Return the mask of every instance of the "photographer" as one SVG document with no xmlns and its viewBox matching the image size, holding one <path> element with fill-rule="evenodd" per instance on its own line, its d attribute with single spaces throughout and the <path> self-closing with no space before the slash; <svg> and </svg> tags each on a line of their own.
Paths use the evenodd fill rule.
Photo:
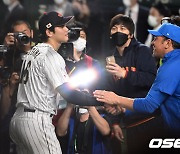
<svg viewBox="0 0 180 154">
<path fill-rule="evenodd" d="M 30 51 L 32 46 L 33 46 L 32 37 L 33 39 L 33 31 L 29 23 L 25 21 L 19 20 L 12 24 L 11 32 L 7 33 L 7 34 L 4 41 L 4 46 L 5 44 L 8 48 L 8 51 L 6 56 L 8 60 L 8 67 L 9 67 L 14 71 L 16 63 L 17 60 L 21 59 L 23 60 L 24 55 Z M 18 71 L 20 71 L 21 65 L 17 67 Z"/>
<path fill-rule="evenodd" d="M 7 67 L 9 68 L 7 73 L 9 74 L 6 79 L 6 83 L 2 89 L 2 95 L 0 103 L 0 107 L 1 111 L 0 113 L 1 123 L 1 139 L 3 139 L 2 143 L 1 144 L 1 152 L 4 153 L 9 153 L 10 146 L 9 129 L 9 123 L 12 116 L 15 110 L 15 105 L 17 98 L 17 91 L 19 80 L 19 76 L 22 63 L 22 61 L 27 53 L 29 52 L 32 46 L 33 31 L 30 26 L 28 22 L 19 20 L 14 23 L 13 23 L 11 32 L 7 34 L 4 41 L 4 45 L 7 46 L 8 49 L 5 55 L 7 60 Z"/>
<path fill-rule="evenodd" d="M 98 109 L 92 106 L 88 107 L 84 107 L 74 106 L 72 104 L 68 104 L 66 108 L 60 117 L 57 124 L 56 129 L 57 136 L 60 141 L 63 153 L 68 153 L 91 154 L 102 153 L 100 154 L 106 153 L 111 154 L 111 148 L 109 143 L 110 127 L 110 121 L 106 118 L 104 108 Z M 86 92 L 91 93 L 97 86 L 102 76 L 101 68 L 99 62 L 86 54 L 86 31 L 84 27 L 79 25 L 74 26 L 76 27 L 71 27 L 69 35 L 69 41 L 73 43 L 73 56 L 73 60 L 70 58 L 66 58 L 66 63 L 69 71 L 71 72 L 72 69 L 75 68 L 71 75 L 71 76 L 75 75 L 81 71 L 86 70 L 90 68 L 94 68 L 98 73 L 98 78 L 92 84 L 88 86 L 88 91 L 86 87 L 79 87 L 82 89 L 86 88 Z M 67 140 L 67 145 L 64 145 L 64 141 L 65 137 Z"/>
<path fill-rule="evenodd" d="M 2 25 L 2 29 L 0 31 L 0 43 L 3 43 L 4 39 L 6 35 L 10 30 L 12 26 L 13 23 L 19 20 L 27 20 L 27 13 L 23 5 L 22 5 L 20 0 L 3 0 L 3 2 L 6 6 L 6 10 L 7 11 L 3 12 L 4 16 L 4 20 L 1 20 Z"/>
</svg>

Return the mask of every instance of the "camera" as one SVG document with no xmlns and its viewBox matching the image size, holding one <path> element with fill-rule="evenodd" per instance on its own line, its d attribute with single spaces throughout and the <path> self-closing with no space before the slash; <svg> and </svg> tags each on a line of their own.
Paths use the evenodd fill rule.
<svg viewBox="0 0 180 154">
<path fill-rule="evenodd" d="M 7 46 L 3 45 L 0 45 L 0 53 L 6 53 L 7 51 Z"/>
<path fill-rule="evenodd" d="M 69 58 L 73 58 L 73 43 L 67 42 L 69 43 L 62 43 L 58 51 L 58 52 L 62 57 L 66 59 Z"/>
<path fill-rule="evenodd" d="M 1 84 L 5 85 L 6 83 L 7 85 L 8 79 L 10 78 L 11 72 L 10 74 L 10 69 L 6 66 L 2 67 L 4 66 L 0 66 L 0 72 Z"/>
<path fill-rule="evenodd" d="M 76 41 L 80 36 L 80 32 L 82 28 L 77 27 L 73 27 L 72 29 L 71 27 L 68 34 L 69 40 L 67 41 L 71 42 Z"/>
<path fill-rule="evenodd" d="M 17 40 L 20 44 L 25 45 L 29 43 L 30 42 L 30 38 L 25 34 L 23 33 L 14 33 L 15 40 L 16 38 Z"/>
<path fill-rule="evenodd" d="M 62 43 L 58 51 L 58 52 L 62 57 L 66 59 L 69 58 L 73 59 L 73 53 L 74 47 L 73 49 L 73 44 L 72 42 L 76 41 L 80 36 L 80 30 L 83 28 L 75 27 L 71 27 L 73 28 L 69 28 L 68 37 L 69 39 L 67 43 Z"/>
</svg>

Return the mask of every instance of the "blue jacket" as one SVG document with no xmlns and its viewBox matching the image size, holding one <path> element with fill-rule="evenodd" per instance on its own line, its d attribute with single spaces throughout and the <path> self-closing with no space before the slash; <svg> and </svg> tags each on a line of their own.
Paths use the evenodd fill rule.
<svg viewBox="0 0 180 154">
<path fill-rule="evenodd" d="M 163 117 L 166 128 L 169 129 L 174 132 L 178 132 L 180 135 L 180 68 L 179 70 L 180 62 L 180 49 L 176 49 L 172 51 L 168 53 L 167 53 L 163 59 L 163 65 L 159 68 L 157 76 L 149 92 L 145 98 L 141 98 L 135 99 L 133 106 L 134 110 L 143 113 L 152 113 L 158 108 L 160 108 L 162 113 L 162 117 Z"/>
</svg>

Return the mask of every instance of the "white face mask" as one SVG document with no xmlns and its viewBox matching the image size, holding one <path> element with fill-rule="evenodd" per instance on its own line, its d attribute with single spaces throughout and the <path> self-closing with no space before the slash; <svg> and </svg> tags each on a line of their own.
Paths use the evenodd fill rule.
<svg viewBox="0 0 180 154">
<path fill-rule="evenodd" d="M 11 0 L 3 0 L 3 3 L 6 5 L 10 5 L 11 4 Z"/>
<path fill-rule="evenodd" d="M 153 27 L 156 27 L 158 25 L 157 18 L 157 17 L 150 15 L 148 17 L 148 24 Z"/>
<path fill-rule="evenodd" d="M 88 110 L 84 108 L 79 108 L 79 112 L 80 114 L 84 114 L 88 112 Z"/>
<path fill-rule="evenodd" d="M 130 7 L 131 5 L 131 0 L 123 0 L 123 4 L 127 7 Z"/>
<path fill-rule="evenodd" d="M 86 46 L 86 40 L 80 37 L 75 41 L 73 42 L 74 48 L 78 51 L 76 52 L 80 52 L 84 50 Z"/>
<path fill-rule="evenodd" d="M 63 0 L 54 0 L 55 3 L 58 4 L 58 5 L 63 3 L 65 1 Z"/>
</svg>

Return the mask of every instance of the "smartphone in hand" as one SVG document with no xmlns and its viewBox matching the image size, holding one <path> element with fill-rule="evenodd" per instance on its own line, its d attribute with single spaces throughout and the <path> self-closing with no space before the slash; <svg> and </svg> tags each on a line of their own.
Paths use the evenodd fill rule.
<svg viewBox="0 0 180 154">
<path fill-rule="evenodd" d="M 111 56 L 106 57 L 106 62 L 108 66 L 109 62 L 116 63 L 115 61 L 115 57 L 113 55 Z"/>
</svg>

